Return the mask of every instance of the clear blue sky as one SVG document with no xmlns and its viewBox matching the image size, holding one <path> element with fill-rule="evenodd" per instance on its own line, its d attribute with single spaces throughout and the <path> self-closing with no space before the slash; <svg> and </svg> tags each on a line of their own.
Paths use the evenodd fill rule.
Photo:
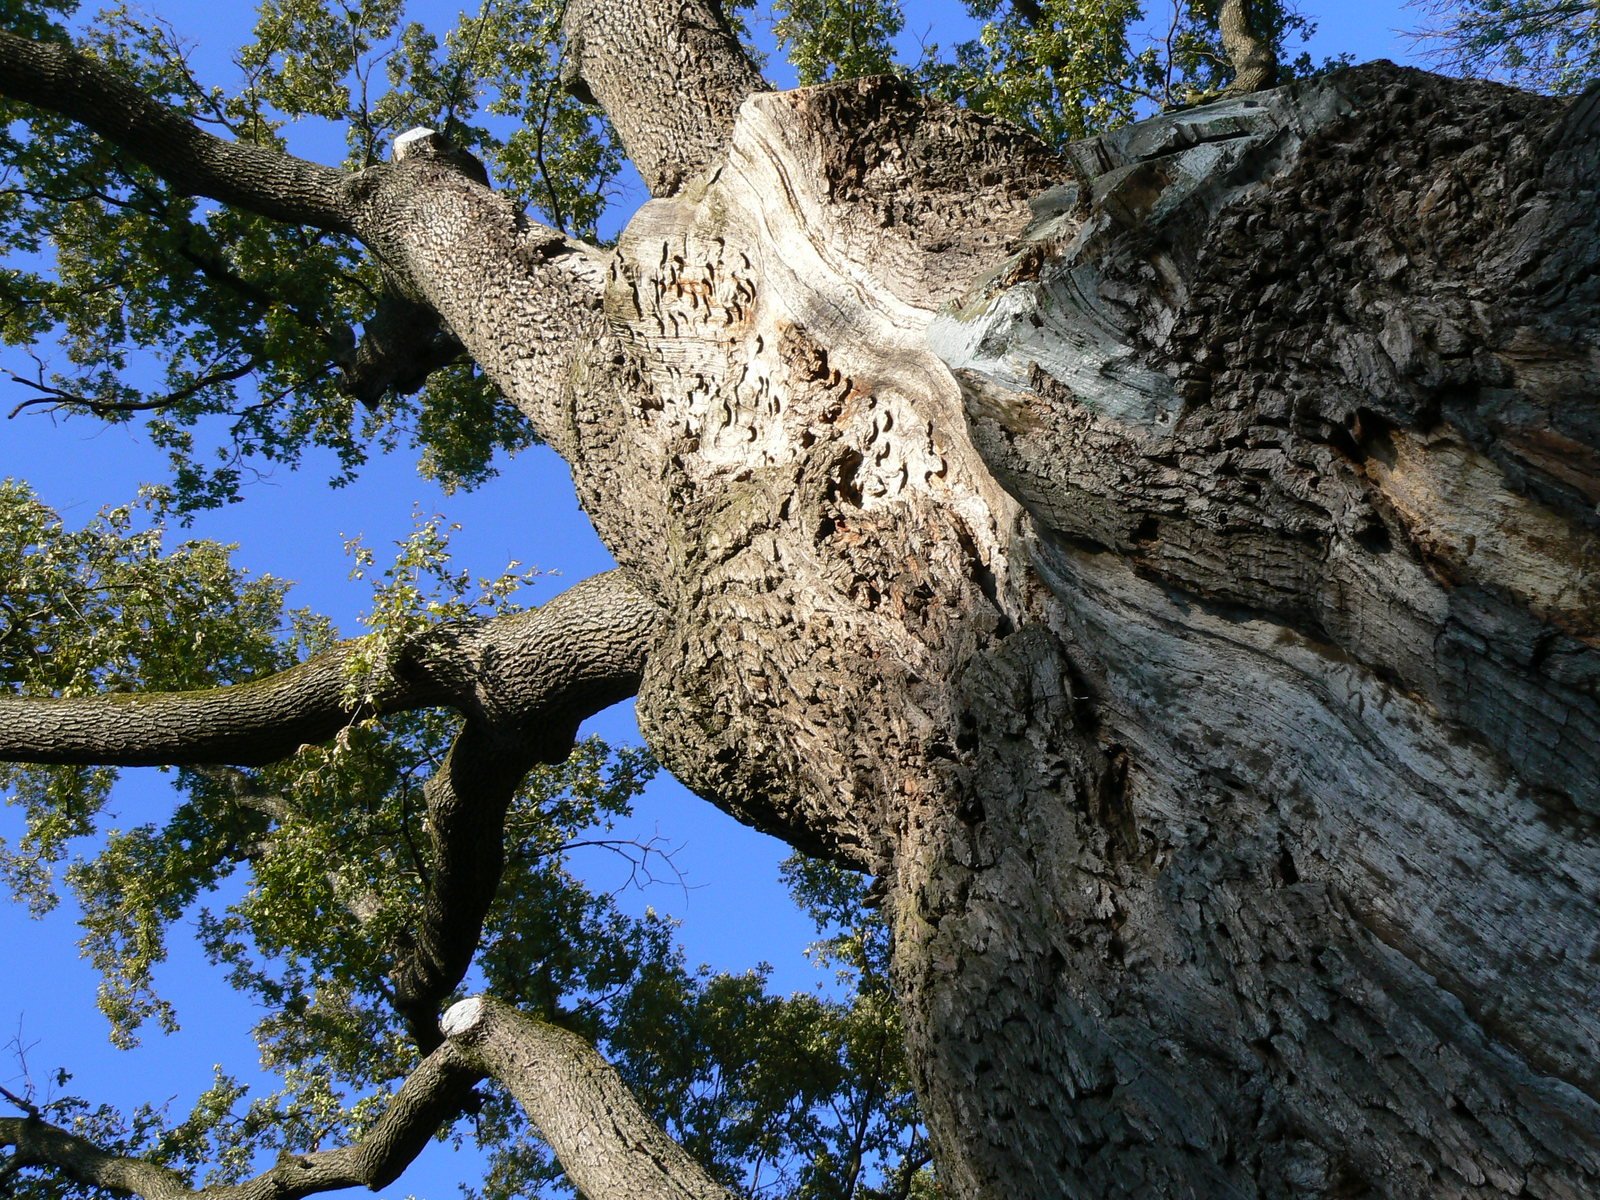
<svg viewBox="0 0 1600 1200">
<path fill-rule="evenodd" d="M 480 574 L 494 574 L 511 559 L 562 573 L 535 588 L 535 601 L 611 565 L 575 502 L 563 464 L 542 448 L 520 456 L 498 480 L 473 495 L 446 498 L 416 476 L 408 460 L 375 461 L 353 487 L 331 492 L 317 464 L 251 485 L 246 502 L 199 521 L 195 534 L 241 543 L 237 559 L 253 571 L 299 581 L 292 602 L 317 608 L 352 630 L 363 593 L 348 582 L 344 537 L 360 533 L 377 549 L 409 532 L 413 502 L 464 524 L 456 543 L 460 562 Z M 37 1078 L 62 1065 L 74 1073 L 73 1092 L 126 1106 L 171 1098 L 178 1113 L 209 1083 L 213 1062 L 247 1078 L 256 1053 L 247 1033 L 252 1018 L 175 930 L 172 962 L 158 979 L 178 1007 L 183 1032 L 128 1054 L 112 1051 L 93 1003 L 96 978 L 75 953 L 76 933 L 69 904 L 37 924 L 11 909 L 0 922 L 0 959 L 12 967 L 0 981 L 0 1043 L 20 1027 Z M 640 803 L 634 831 L 646 838 L 658 832 L 680 847 L 677 861 L 691 889 L 662 886 L 629 901 L 679 916 L 690 961 L 737 971 L 769 960 L 779 988 L 810 988 L 820 980 L 800 954 L 812 934 L 775 881 L 784 846 L 738 826 L 664 779 Z M 106 504 L 125 501 L 139 482 L 161 475 L 162 462 L 131 427 L 99 428 L 86 419 L 59 424 L 36 415 L 0 424 L 0 475 L 24 478 L 74 526 Z M 1358 60 L 1413 57 L 1409 39 L 1395 31 L 1422 24 L 1420 14 L 1393 3 L 1308 1 L 1303 8 L 1321 24 L 1310 50 L 1317 59 L 1347 51 Z M 199 0 L 143 0 L 200 45 L 199 65 L 229 83 L 228 53 L 244 40 L 250 9 Z M 386 1197 L 448 1197 L 464 1172 L 437 1146 Z M 906 42 L 959 40 L 967 27 L 957 5 L 907 3 Z M 117 800 L 126 824 L 151 819 L 170 794 L 158 773 L 132 771 Z M 614 742 L 638 740 L 625 705 L 592 724 Z M 0 834 L 14 836 L 19 824 L 10 810 L 0 811 Z M 775 54 L 768 73 L 780 86 L 793 81 Z M 16 1087 L 12 1062 L 0 1056 L 0 1083 Z M 618 882 L 612 865 L 594 862 L 596 880 Z M 430 1 L 412 8 L 452 13 L 455 6 Z M 25 361 L 6 351 L 0 365 L 20 369 Z"/>
</svg>

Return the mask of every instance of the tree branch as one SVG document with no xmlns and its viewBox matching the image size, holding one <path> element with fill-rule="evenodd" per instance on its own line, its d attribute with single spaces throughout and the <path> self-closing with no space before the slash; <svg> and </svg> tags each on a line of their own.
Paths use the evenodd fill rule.
<svg viewBox="0 0 1600 1200">
<path fill-rule="evenodd" d="M 498 1080 L 517 1098 L 580 1194 L 599 1200 L 729 1200 L 731 1196 L 646 1114 L 616 1071 L 586 1040 L 569 1031 L 531 1018 L 487 997 L 476 997 L 454 1005 L 446 1014 L 441 1029 L 469 1064 Z"/>
<path fill-rule="evenodd" d="M 79 1183 L 132 1193 L 149 1200 L 296 1200 L 322 1192 L 358 1186 L 376 1190 L 398 1179 L 442 1124 L 453 1118 L 483 1074 L 452 1045 L 445 1044 L 426 1058 L 406 1080 L 363 1141 L 333 1150 L 286 1156 L 266 1172 L 242 1184 L 192 1190 L 180 1174 L 145 1160 L 111 1154 L 83 1137 L 34 1117 L 0 1118 L 0 1145 L 13 1148 L 12 1163 L 20 1167 L 51 1167 Z"/>
<path fill-rule="evenodd" d="M 184 114 L 152 98 L 111 68 L 61 43 L 35 41 L 0 31 L 0 94 L 65 115 L 131 152 L 160 175 L 185 190 L 276 219 L 346 233 L 353 232 L 347 174 L 268 148 L 223 140 L 196 127 Z"/>
<path fill-rule="evenodd" d="M 13 419 L 26 409 L 37 406 L 79 405 L 98 416 L 129 412 L 157 410 L 178 404 L 208 387 L 242 379 L 263 365 L 261 359 L 251 356 L 241 363 L 200 376 L 189 384 L 158 397 L 142 401 L 112 401 L 69 392 L 39 380 L 34 381 L 7 371 L 8 377 L 15 383 L 36 390 L 42 394 L 18 402 L 8 414 L 8 419 Z"/>
<path fill-rule="evenodd" d="M 374 409 L 388 392 L 411 395 L 422 387 L 430 374 L 462 356 L 465 347 L 442 328 L 439 316 L 430 306 L 386 290 L 363 328 L 362 337 L 349 355 L 343 378 L 343 389 L 365 406 Z"/>
<path fill-rule="evenodd" d="M 686 180 L 704 171 L 726 147 L 739 107 L 747 96 L 768 87 L 745 53 L 716 0 L 634 0 L 624 5 L 608 0 L 571 0 L 562 27 L 568 41 L 563 80 L 573 93 L 603 107 L 616 128 L 628 154 L 654 196 L 673 195 Z"/>
<path fill-rule="evenodd" d="M 516 403 L 540 437 L 560 453 L 569 452 L 570 421 L 567 388 L 575 353 L 602 331 L 601 308 L 607 259 L 600 251 L 530 219 L 482 183 L 480 167 L 430 130 L 418 129 L 395 140 L 395 164 L 363 172 L 358 178 L 357 236 L 375 253 L 391 286 L 406 299 L 439 314 L 445 332 L 461 342 L 504 395 Z"/>
<path fill-rule="evenodd" d="M 656 620 L 655 610 L 618 571 L 585 582 L 535 610 L 477 624 L 435 626 L 398 648 L 397 660 L 368 702 L 352 703 L 348 692 L 352 660 L 366 639 L 346 642 L 294 668 L 254 682 L 196 692 L 103 695 L 83 698 L 0 697 L 0 761 L 137 766 L 221 763 L 258 766 L 290 755 L 302 744 L 324 740 L 363 715 L 442 705 L 455 707 L 507 736 L 525 737 L 539 754 L 573 733 L 581 719 L 633 693 Z"/>
<path fill-rule="evenodd" d="M 0 1146 L 12 1147 L 11 1166 L 52 1168 L 77 1182 L 136 1194 L 146 1200 L 299 1200 L 322 1192 L 357 1186 L 377 1190 L 399 1178 L 437 1130 L 459 1112 L 473 1085 L 493 1076 L 517 1098 L 579 1192 L 596 1200 L 731 1200 L 731 1196 L 648 1116 L 614 1068 L 580 1035 L 532 1018 L 484 996 L 453 1005 L 442 1022 L 443 1041 L 408 1077 L 368 1135 L 359 1144 L 283 1158 L 273 1167 L 243 1184 L 192 1190 L 180 1174 L 148 1161 L 110 1154 L 85 1138 L 32 1116 L 0 1119 Z"/>
<path fill-rule="evenodd" d="M 540 753 L 528 739 L 505 736 L 470 720 L 454 743 L 445 762 L 426 783 L 427 827 L 433 867 L 424 894 L 421 918 L 401 949 L 393 971 L 395 1007 L 413 1040 L 426 1054 L 440 1043 L 437 1021 L 440 1005 L 461 983 L 477 950 L 485 920 L 496 895 L 504 869 L 504 817 L 524 776 L 538 761 L 552 762 L 564 757 L 572 738 L 567 737 L 559 752 Z"/>
<path fill-rule="evenodd" d="M 1253 24 L 1249 0 L 1223 0 L 1218 16 L 1219 28 L 1226 54 L 1236 73 L 1226 92 L 1234 94 L 1245 94 L 1271 87 L 1277 82 L 1278 63 L 1269 43 L 1259 35 Z"/>
<path fill-rule="evenodd" d="M 409 302 L 433 309 L 443 321 L 444 332 L 461 342 L 546 441 L 563 452 L 568 423 L 561 401 L 574 350 L 598 332 L 605 259 L 595 249 L 532 221 L 488 188 L 482 165 L 425 129 L 396 139 L 396 163 L 348 174 L 270 149 L 224 140 L 198 127 L 187 115 L 144 94 L 114 70 L 66 46 L 0 33 L 0 94 L 75 119 L 122 149 L 179 188 L 267 217 L 353 235 L 368 247 Z M 711 92 L 726 127 L 748 87 L 724 82 Z M 533 336 L 507 339 L 508 318 Z M 415 371 L 437 363 L 437 353 L 412 363 Z M 680 121 L 671 129 L 691 139 L 689 126 Z M 409 387 L 414 370 L 395 382 Z M 714 148 L 727 136 L 721 126 Z"/>
</svg>

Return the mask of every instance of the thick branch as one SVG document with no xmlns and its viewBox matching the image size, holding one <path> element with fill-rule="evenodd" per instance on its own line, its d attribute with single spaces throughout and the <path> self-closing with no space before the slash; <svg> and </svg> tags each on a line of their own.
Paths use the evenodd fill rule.
<svg viewBox="0 0 1600 1200">
<path fill-rule="evenodd" d="M 1236 94 L 1250 93 L 1274 86 L 1277 81 L 1278 65 L 1270 44 L 1260 35 L 1252 24 L 1249 0 L 1223 0 L 1218 17 L 1220 31 L 1225 52 L 1237 75 L 1227 90 Z"/>
<path fill-rule="evenodd" d="M 558 727 L 539 739 L 507 736 L 469 720 L 444 763 L 425 786 L 432 868 L 417 925 L 405 941 L 394 970 L 394 1002 L 414 1042 L 426 1053 L 439 1044 L 438 1007 L 461 983 L 479 946 L 483 925 L 496 894 L 504 869 L 504 820 L 521 780 L 536 763 L 560 761 L 571 744 L 570 731 Z"/>
<path fill-rule="evenodd" d="M 441 1025 L 445 1039 L 406 1080 L 372 1130 L 359 1144 L 284 1158 L 269 1170 L 241 1185 L 192 1190 L 178 1173 L 153 1163 L 111 1154 L 84 1138 L 32 1116 L 0 1119 L 0 1146 L 10 1146 L 17 1166 L 52 1168 L 77 1182 L 136 1194 L 146 1200 L 298 1200 L 317 1193 L 358 1186 L 376 1190 L 396 1180 L 438 1129 L 458 1112 L 471 1087 L 487 1075 L 496 1078 L 518 1099 L 580 1193 L 595 1200 L 730 1200 L 730 1195 L 648 1116 L 612 1066 L 582 1037 L 480 996 L 453 1006 Z"/>
<path fill-rule="evenodd" d="M 405 1082 L 377 1123 L 362 1142 L 333 1150 L 285 1157 L 269 1170 L 241 1185 L 192 1190 L 178 1173 L 150 1162 L 110 1154 L 86 1139 L 34 1117 L 0 1119 L 0 1145 L 13 1147 L 13 1161 L 19 1166 L 52 1168 L 80 1183 L 132 1193 L 148 1200 L 295 1200 L 322 1192 L 360 1186 L 375 1190 L 396 1180 L 440 1127 L 458 1113 L 472 1086 L 484 1075 L 451 1045 L 445 1045 L 425 1059 Z"/>
<path fill-rule="evenodd" d="M 730 1193 L 716 1182 L 647 1115 L 611 1065 L 587 1041 L 572 1032 L 533 1019 L 488 998 L 478 997 L 459 1003 L 448 1010 L 441 1028 L 470 1064 L 501 1082 L 521 1104 L 579 1192 L 595 1200 L 730 1200 Z"/>
<path fill-rule="evenodd" d="M 576 351 L 599 335 L 606 258 L 599 251 L 527 218 L 503 196 L 492 192 L 438 135 L 418 129 L 396 140 L 396 164 L 363 172 L 356 185 L 361 200 L 355 219 L 357 236 L 375 253 L 392 285 L 420 311 L 431 309 L 499 388 L 529 420 L 537 434 L 559 452 L 567 453 L 571 418 L 565 392 Z"/>
<path fill-rule="evenodd" d="M 655 196 L 670 195 L 712 163 L 726 146 L 740 105 L 751 93 L 768 88 L 740 45 L 717 0 L 636 0 L 622 5 L 609 0 L 571 0 L 563 25 L 568 42 L 565 82 L 575 93 L 602 106 L 618 131 L 628 155 Z"/>
<path fill-rule="evenodd" d="M 131 152 L 160 175 L 185 190 L 276 219 L 341 232 L 352 232 L 345 173 L 263 147 L 225 141 L 197 128 L 186 116 L 150 97 L 112 69 L 60 43 L 38 42 L 0 31 L 0 94 L 65 115 Z"/>
<path fill-rule="evenodd" d="M 366 322 L 360 342 L 355 346 L 344 374 L 344 389 L 366 407 L 376 407 L 388 392 L 411 395 L 422 387 L 430 374 L 460 357 L 465 351 L 459 341 L 442 329 L 438 314 L 429 306 L 388 291 L 379 300 L 373 315 Z"/>
<path fill-rule="evenodd" d="M 380 713 L 447 704 L 505 731 L 516 730 L 544 746 L 551 737 L 570 736 L 582 718 L 633 693 L 655 621 L 654 610 L 618 571 L 591 579 L 536 610 L 473 625 L 434 627 L 400 649 L 398 660 L 366 711 Z M 362 642 L 343 644 L 285 672 L 245 684 L 196 692 L 113 695 L 66 699 L 0 696 L 0 760 L 23 762 L 114 765 L 263 764 L 287 756 L 306 743 L 324 740 L 364 713 L 348 696 L 350 663 Z"/>
<path fill-rule="evenodd" d="M 597 333 L 604 258 L 591 248 L 531 221 L 488 188 L 481 165 L 424 129 L 396 140 L 397 162 L 350 175 L 269 149 L 223 140 L 199 128 L 184 114 L 141 93 L 116 72 L 62 44 L 38 42 L 0 32 L 0 94 L 62 114 L 93 129 L 181 189 L 274 218 L 354 235 L 372 250 L 410 304 L 431 309 L 554 448 L 564 450 L 567 418 L 561 401 L 574 350 Z M 408 387 L 450 347 L 440 338 L 395 377 L 373 381 L 373 364 L 356 363 L 355 391 L 364 398 L 389 386 Z M 723 114 L 730 127 L 736 100 Z M 508 328 L 533 334 L 507 338 Z M 673 127 L 689 136 L 682 121 Z"/>
</svg>

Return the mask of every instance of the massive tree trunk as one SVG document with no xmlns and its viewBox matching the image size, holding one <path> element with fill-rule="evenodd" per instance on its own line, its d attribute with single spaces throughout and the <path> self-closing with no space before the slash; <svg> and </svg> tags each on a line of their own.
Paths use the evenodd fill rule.
<svg viewBox="0 0 1600 1200">
<path fill-rule="evenodd" d="M 642 725 L 675 774 L 746 821 L 882 875 L 895 934 L 897 983 L 943 1180 L 955 1196 L 1589 1195 L 1600 1185 L 1595 814 L 1600 799 L 1594 211 L 1592 147 L 1544 100 L 1378 67 L 1147 123 L 1054 160 L 1002 126 L 918 101 L 882 79 L 747 101 L 724 162 L 703 184 L 646 206 L 626 232 L 608 274 L 605 336 L 573 377 L 571 462 L 602 536 L 668 613 L 638 701 Z"/>
<path fill-rule="evenodd" d="M 920 100 L 887 78 L 745 99 L 725 146 L 641 136 L 655 191 L 607 261 L 526 222 L 428 154 L 355 179 L 338 214 L 460 339 L 566 459 L 603 539 L 660 614 L 637 701 L 646 736 L 677 777 L 747 823 L 880 876 L 894 933 L 896 984 L 944 1188 L 962 1199 L 1071 1196 L 1588 1196 L 1600 1191 L 1600 513 L 1600 269 L 1593 109 L 1377 65 L 1146 122 L 1055 156 L 1005 124 Z M 585 82 L 629 131 L 653 98 L 608 85 L 600 37 L 584 48 Z M 698 127 L 714 138 L 735 71 Z"/>
</svg>

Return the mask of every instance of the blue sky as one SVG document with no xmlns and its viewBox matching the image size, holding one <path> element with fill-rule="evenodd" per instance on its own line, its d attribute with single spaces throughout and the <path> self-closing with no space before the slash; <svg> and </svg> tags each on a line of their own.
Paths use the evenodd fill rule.
<svg viewBox="0 0 1600 1200">
<path fill-rule="evenodd" d="M 443 497 L 401 458 L 373 462 L 354 486 L 330 492 L 318 464 L 251 484 L 246 502 L 199 521 L 195 534 L 241 544 L 237 559 L 253 571 L 298 581 L 292 603 L 314 606 L 351 631 L 363 599 L 360 588 L 348 583 L 343 541 L 358 533 L 377 550 L 410 531 L 412 505 L 445 514 L 465 527 L 455 542 L 459 562 L 480 574 L 495 574 L 511 559 L 561 573 L 536 584 L 535 602 L 610 565 L 576 502 L 563 464 L 542 448 L 518 457 L 498 480 L 471 495 Z M 20 1028 L 36 1078 L 61 1065 L 75 1073 L 74 1092 L 124 1105 L 173 1098 L 176 1112 L 209 1083 L 213 1062 L 245 1075 L 254 1059 L 248 1009 L 241 1011 L 201 958 L 175 934 L 173 963 L 158 977 L 177 1006 L 183 1031 L 130 1054 L 111 1051 L 94 1001 L 95 976 L 75 954 L 76 932 L 67 906 L 37 924 L 13 909 L 0 923 L 0 960 L 13 965 L 0 981 L 0 1044 Z M 814 987 L 821 979 L 800 954 L 813 931 L 790 906 L 775 877 L 785 847 L 742 828 L 664 779 L 640 803 L 634 831 L 643 838 L 659 833 L 675 844 L 688 887 L 661 886 L 627 901 L 679 916 L 689 959 L 732 971 L 771 961 L 776 987 Z M 86 419 L 60 423 L 35 415 L 0 424 L 0 475 L 24 478 L 74 526 L 106 504 L 125 501 L 140 481 L 161 475 L 162 462 L 131 426 L 100 428 Z M 1392 3 L 1327 1 L 1303 6 L 1321 25 L 1310 49 L 1316 59 L 1348 52 L 1358 60 L 1414 57 L 1410 39 L 1397 31 L 1422 24 L 1421 14 Z M 200 45 L 199 63 L 229 83 L 227 52 L 244 40 L 248 8 L 188 0 L 143 0 Z M 441 1147 L 383 1196 L 452 1197 L 461 1172 Z M 908 2 L 906 40 L 955 41 L 967 28 L 957 6 Z M 166 803 L 166 785 L 156 772 L 131 772 L 117 803 L 130 824 Z M 638 740 L 627 705 L 592 723 L 609 740 Z M 0 1050 L 0 1083 L 17 1087 L 14 1066 Z M 0 812 L 0 834 L 14 836 L 18 824 L 10 810 Z M 620 882 L 612 865 L 595 863 L 596 880 Z M 774 55 L 768 74 L 784 85 L 785 67 Z M 22 366 L 8 351 L 0 366 Z"/>
</svg>

